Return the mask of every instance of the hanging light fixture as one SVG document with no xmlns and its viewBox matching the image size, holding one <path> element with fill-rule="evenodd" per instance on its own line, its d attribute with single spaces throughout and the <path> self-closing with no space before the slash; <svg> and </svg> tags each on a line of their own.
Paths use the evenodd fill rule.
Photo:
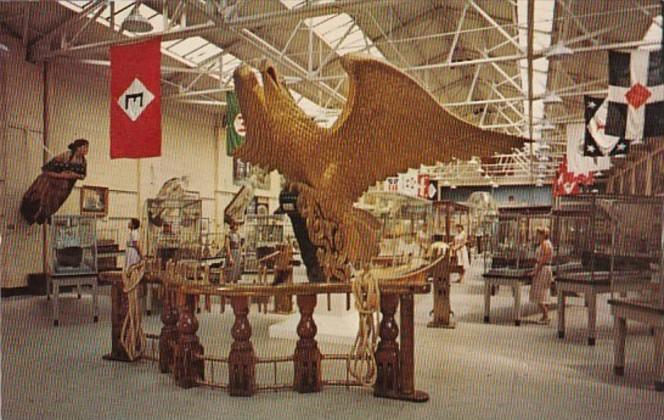
<svg viewBox="0 0 664 420">
<path fill-rule="evenodd" d="M 133 33 L 147 33 L 153 31 L 153 25 L 141 14 L 139 10 L 142 1 L 137 1 L 135 5 L 128 16 L 126 17 L 121 26 L 121 30 L 126 30 Z"/>
<path fill-rule="evenodd" d="M 540 129 L 543 130 L 552 130 L 556 129 L 556 126 L 553 124 L 547 119 L 543 119 L 540 124 Z"/>
<path fill-rule="evenodd" d="M 568 56 L 573 54 L 573 51 L 562 42 L 558 42 L 551 47 L 545 54 L 546 58 L 559 57 Z"/>
<path fill-rule="evenodd" d="M 554 92 L 547 92 L 543 99 L 543 103 L 546 104 L 558 104 L 563 103 L 563 101 L 561 97 Z"/>
</svg>

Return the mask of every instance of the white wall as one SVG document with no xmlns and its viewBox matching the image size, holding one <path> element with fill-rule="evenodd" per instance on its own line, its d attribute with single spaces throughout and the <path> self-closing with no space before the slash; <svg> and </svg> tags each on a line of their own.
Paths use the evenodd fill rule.
<svg viewBox="0 0 664 420">
<path fill-rule="evenodd" d="M 127 218 L 140 216 L 145 200 L 154 196 L 168 178 L 185 176 L 189 178 L 189 190 L 199 192 L 203 202 L 203 216 L 215 221 L 214 230 L 223 230 L 223 210 L 237 190 L 232 181 L 232 159 L 225 153 L 225 130 L 221 128 L 221 117 L 217 109 L 178 105 L 168 101 L 162 101 L 162 157 L 134 160 L 125 159 L 109 160 L 109 72 L 107 68 L 81 65 L 68 61 L 56 61 L 48 64 L 46 71 L 49 121 L 47 137 L 49 149 L 56 154 L 65 151 L 72 140 L 82 137 L 91 141 L 87 178 L 77 186 L 58 214 L 79 214 L 80 185 L 109 187 L 109 216 L 99 223 L 99 228 L 123 229 Z M 4 72 L 0 72 L 0 85 L 6 78 L 5 119 L 0 111 L 0 154 L 0 188 L 3 204 L 0 214 L 0 227 L 3 238 L 2 251 L 3 265 L 2 287 L 25 287 L 27 273 L 42 272 L 42 228 L 35 226 L 29 227 L 18 212 L 21 197 L 38 174 L 42 164 L 44 72 L 43 65 L 24 62 L 22 46 L 17 39 L 0 36 L 0 41 L 10 47 L 11 53 L 2 57 Z M 257 195 L 269 197 L 272 211 L 277 205 L 280 179 L 273 173 L 270 191 L 258 191 Z"/>
</svg>

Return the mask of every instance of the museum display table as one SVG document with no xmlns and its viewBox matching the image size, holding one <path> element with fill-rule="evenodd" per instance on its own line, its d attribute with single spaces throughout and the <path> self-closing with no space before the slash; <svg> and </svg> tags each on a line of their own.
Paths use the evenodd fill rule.
<svg viewBox="0 0 664 420">
<path fill-rule="evenodd" d="M 53 294 L 53 303 L 52 307 L 53 321 L 54 326 L 59 326 L 59 305 L 60 287 L 71 286 L 75 286 L 79 300 L 81 297 L 81 287 L 90 285 L 93 303 L 93 322 L 98 322 L 98 316 L 99 312 L 98 303 L 98 278 L 97 274 L 82 274 L 78 275 L 56 276 L 48 275 L 47 282 L 47 299 L 50 300 Z"/>
<path fill-rule="evenodd" d="M 533 277 L 528 274 L 533 269 L 521 269 L 500 268 L 493 269 L 483 274 L 484 286 L 484 323 L 490 323 L 490 303 L 493 287 L 498 286 L 508 286 L 513 290 L 514 304 L 514 322 L 515 326 L 520 326 L 521 322 L 521 291 L 522 287 L 530 285 Z"/>
<path fill-rule="evenodd" d="M 562 340 L 565 336 L 565 307 L 567 295 L 571 293 L 581 294 L 585 297 L 588 321 L 587 325 L 588 333 L 588 345 L 594 346 L 596 341 L 597 295 L 613 292 L 621 294 L 625 294 L 630 291 L 638 291 L 649 287 L 651 277 L 649 273 L 640 271 L 628 272 L 615 272 L 611 273 L 604 271 L 602 272 L 583 272 L 561 273 L 556 276 L 556 286 L 558 294 L 558 337 Z"/>
<path fill-rule="evenodd" d="M 625 346 L 627 331 L 627 320 L 643 323 L 655 331 L 653 337 L 654 343 L 655 387 L 656 391 L 664 392 L 664 308 L 653 302 L 648 302 L 624 299 L 611 299 L 609 302 L 614 320 L 614 373 L 619 376 L 624 376 L 625 360 Z"/>
</svg>

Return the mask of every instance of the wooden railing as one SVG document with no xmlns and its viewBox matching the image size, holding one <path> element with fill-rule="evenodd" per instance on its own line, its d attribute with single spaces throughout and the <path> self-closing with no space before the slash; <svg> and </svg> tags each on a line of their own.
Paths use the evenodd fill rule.
<svg viewBox="0 0 664 420">
<path fill-rule="evenodd" d="M 171 281 L 167 274 L 161 280 L 165 288 L 161 319 L 163 324 L 159 337 L 159 368 L 162 373 L 172 373 L 178 386 L 188 388 L 204 385 L 226 389 L 231 396 L 251 396 L 262 390 L 292 389 L 300 393 L 320 392 L 324 386 L 362 386 L 346 374 L 345 379 L 323 378 L 321 364 L 325 361 L 344 361 L 347 367 L 352 361 L 347 354 L 322 354 L 316 340 L 317 328 L 313 316 L 319 295 L 351 294 L 351 283 L 304 283 L 276 285 L 213 285 L 208 283 Z M 379 340 L 375 355 L 377 366 L 377 375 L 373 390 L 373 396 L 420 402 L 429 400 L 428 394 L 415 389 L 414 320 L 414 295 L 430 293 L 429 275 L 441 276 L 438 272 L 447 261 L 446 257 L 440 257 L 429 265 L 417 270 L 392 277 L 383 274 L 380 279 L 380 309 L 382 316 L 379 329 Z M 252 329 L 248 316 L 252 301 L 283 295 L 295 295 L 300 317 L 296 330 L 298 337 L 293 354 L 266 358 L 257 356 L 252 341 Z M 207 297 L 218 296 L 230 302 L 235 319 L 231 329 L 232 345 L 227 357 L 206 354 L 197 334 L 196 301 L 202 295 Z M 273 383 L 257 384 L 256 366 L 261 364 L 272 364 L 276 373 Z M 278 363 L 293 363 L 293 383 L 278 383 L 276 372 Z M 214 364 L 227 365 L 228 382 L 214 380 Z M 399 308 L 399 322 L 395 316 Z"/>
</svg>

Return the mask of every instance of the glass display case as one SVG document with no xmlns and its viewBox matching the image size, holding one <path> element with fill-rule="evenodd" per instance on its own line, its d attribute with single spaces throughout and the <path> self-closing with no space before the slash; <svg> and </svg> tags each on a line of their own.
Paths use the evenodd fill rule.
<svg viewBox="0 0 664 420">
<path fill-rule="evenodd" d="M 52 217 L 50 242 L 51 248 L 50 276 L 65 276 L 97 274 L 96 224 L 95 216 L 67 215 L 57 215 Z"/>
<path fill-rule="evenodd" d="M 487 245 L 495 231 L 497 224 L 499 212 L 499 207 L 497 201 L 487 192 L 479 191 L 471 194 L 465 204 L 469 207 L 470 213 L 470 227 L 469 231 L 473 232 L 477 254 L 482 254 L 490 248 Z"/>
<path fill-rule="evenodd" d="M 470 211 L 469 206 L 449 200 L 444 200 L 433 203 L 433 234 L 439 235 L 443 235 L 443 240 L 449 243 L 453 241 L 456 231 L 455 226 L 459 224 L 463 226 L 469 238 L 473 235 Z"/>
<path fill-rule="evenodd" d="M 392 192 L 374 191 L 366 195 L 364 209 L 373 215 L 380 223 L 380 252 L 378 257 L 373 260 L 375 264 L 400 264 L 413 257 L 422 257 L 431 241 L 433 230 L 433 211 L 432 202 L 427 200 Z"/>
<path fill-rule="evenodd" d="M 561 197 L 557 200 L 553 213 L 554 221 L 552 235 L 556 259 L 556 269 L 559 278 L 582 278 L 589 281 L 599 282 L 611 285 L 613 289 L 625 282 L 638 281 L 649 281 L 652 275 L 659 270 L 661 254 L 662 219 L 662 198 L 594 194 L 588 195 Z"/>
<path fill-rule="evenodd" d="M 147 220 L 146 227 L 146 255 L 153 257 L 159 257 L 164 263 L 170 259 L 198 259 L 202 251 L 201 240 L 202 200 L 195 198 L 185 198 L 183 199 L 148 199 L 146 205 Z"/>
<path fill-rule="evenodd" d="M 277 245 L 281 243 L 285 240 L 285 227 L 288 223 L 284 214 L 276 214 L 274 215 L 247 215 L 245 224 L 242 227 L 241 236 L 244 240 L 245 272 L 256 272 L 258 268 L 257 260 L 263 256 L 267 255 L 275 250 Z"/>
<path fill-rule="evenodd" d="M 484 272 L 497 269 L 518 270 L 531 270 L 535 264 L 535 251 L 538 245 L 536 231 L 539 228 L 551 229 L 551 210 L 549 206 L 518 206 L 500 208 L 498 215 L 491 220 L 491 225 L 486 227 L 487 230 L 484 243 L 486 250 L 484 262 Z"/>
</svg>

